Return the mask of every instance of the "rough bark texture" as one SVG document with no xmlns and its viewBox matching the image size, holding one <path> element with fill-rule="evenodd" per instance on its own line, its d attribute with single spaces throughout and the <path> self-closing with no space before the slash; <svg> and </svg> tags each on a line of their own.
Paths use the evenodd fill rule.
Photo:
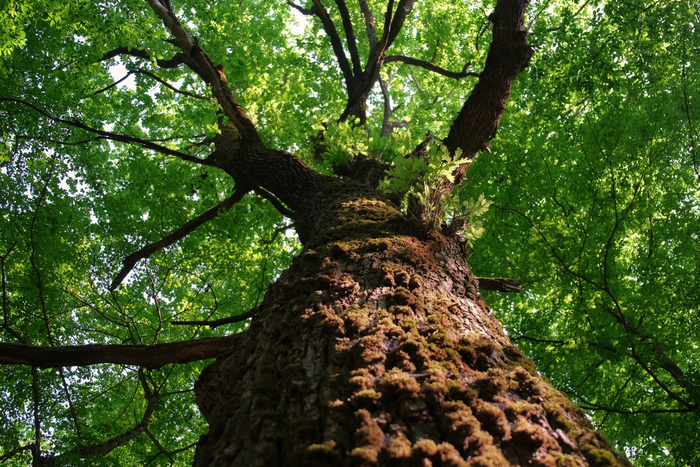
<svg viewBox="0 0 700 467">
<path fill-rule="evenodd" d="M 240 345 L 205 370 L 196 385 L 196 399 L 211 428 L 197 445 L 196 466 L 413 466 L 604 466 L 627 465 L 592 428 L 581 411 L 537 374 L 534 364 L 511 343 L 477 291 L 478 286 L 455 241 L 437 234 L 427 239 L 376 191 L 340 181 L 325 181 L 306 194 L 309 203 L 297 209 L 315 228 L 307 230 L 306 248 L 267 293 L 258 316 Z"/>
</svg>

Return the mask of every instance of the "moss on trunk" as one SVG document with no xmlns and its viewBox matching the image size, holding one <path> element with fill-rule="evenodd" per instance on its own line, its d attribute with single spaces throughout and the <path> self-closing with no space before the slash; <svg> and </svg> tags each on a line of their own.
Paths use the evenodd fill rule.
<svg viewBox="0 0 700 467">
<path fill-rule="evenodd" d="M 241 346 L 206 368 L 196 386 L 196 399 L 211 428 L 197 446 L 197 466 L 476 466 L 493 467 L 513 465 L 556 466 L 604 466 L 627 465 L 592 428 L 581 411 L 537 373 L 532 361 L 513 346 L 483 300 L 477 294 L 478 286 L 456 242 L 439 234 L 423 239 L 418 229 L 375 192 L 345 184 L 334 189 L 335 196 L 311 199 L 314 229 L 303 251 L 269 291 Z"/>
</svg>

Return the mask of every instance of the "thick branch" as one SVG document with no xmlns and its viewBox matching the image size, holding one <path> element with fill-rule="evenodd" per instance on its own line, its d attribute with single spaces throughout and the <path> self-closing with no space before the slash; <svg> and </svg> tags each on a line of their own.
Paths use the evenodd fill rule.
<svg viewBox="0 0 700 467">
<path fill-rule="evenodd" d="M 343 49 L 342 42 L 333 22 L 325 8 L 322 4 L 320 0 L 312 0 L 314 5 L 312 11 L 318 16 L 322 23 L 323 27 L 331 42 L 332 47 L 340 68 L 344 76 L 346 84 L 346 88 L 349 95 L 353 94 L 355 86 L 355 79 L 350 65 Z"/>
<path fill-rule="evenodd" d="M 18 99 L 4 98 L 0 97 L 0 101 L 12 102 L 25 105 L 33 109 L 52 121 L 66 125 L 75 127 L 101 136 L 102 138 L 126 143 L 133 143 L 138 144 L 145 148 L 176 157 L 186 161 L 202 165 L 212 165 L 203 160 L 168 148 L 154 143 L 148 140 L 96 129 L 88 126 L 77 120 L 67 120 L 52 116 L 38 107 L 26 101 Z M 68 143 L 59 143 L 63 145 Z"/>
<path fill-rule="evenodd" d="M 493 26 L 493 35 L 490 48 L 484 68 L 474 89 L 466 101 L 459 115 L 455 120 L 445 141 L 447 147 L 452 154 L 458 149 L 462 149 L 462 157 L 474 158 L 482 147 L 495 135 L 508 100 L 512 84 L 520 73 L 528 66 L 533 50 L 527 43 L 527 33 L 524 28 L 524 17 L 528 0 L 498 0 L 494 11 L 490 16 Z M 465 175 L 459 174 L 455 183 L 460 183 Z"/>
<path fill-rule="evenodd" d="M 172 42 L 184 52 L 185 56 L 194 62 L 201 70 L 201 74 L 207 83 L 211 85 L 212 93 L 217 100 L 224 113 L 232 122 L 240 134 L 242 138 L 252 143 L 262 143 L 255 126 L 231 92 L 222 66 L 215 66 L 210 58 L 199 45 L 197 38 L 191 39 L 187 32 L 177 19 L 171 9 L 158 0 L 148 0 L 149 4 L 175 38 Z"/>
<path fill-rule="evenodd" d="M 400 62 L 420 67 L 447 77 L 459 80 L 460 79 L 468 76 L 477 77 L 481 76 L 478 73 L 466 71 L 470 64 L 470 63 L 465 64 L 461 72 L 452 72 L 437 66 L 429 62 L 400 55 L 396 56 L 387 56 L 383 63 Z"/>
<path fill-rule="evenodd" d="M 357 76 L 361 75 L 362 71 L 359 54 L 357 48 L 356 39 L 354 35 L 352 23 L 347 6 L 344 0 L 335 0 L 336 5 L 338 6 L 346 36 L 346 40 L 350 54 L 354 75 Z"/>
<path fill-rule="evenodd" d="M 367 3 L 367 0 L 359 0 L 361 11 L 365 20 L 366 31 L 371 49 L 375 48 L 378 42 L 376 35 L 376 30 L 374 22 L 374 18 L 372 12 Z"/>
<path fill-rule="evenodd" d="M 231 347 L 242 334 L 237 334 L 229 336 L 209 338 L 147 346 L 143 345 L 110 345 L 94 344 L 88 345 L 55 347 L 19 345 L 0 343 L 0 365 L 12 364 L 31 365 L 46 368 L 55 368 L 71 366 L 83 366 L 106 363 L 139 366 L 151 369 L 174 363 L 185 363 L 213 358 Z"/>
<path fill-rule="evenodd" d="M 383 118 L 382 123 L 382 127 L 380 131 L 380 137 L 390 137 L 394 127 L 394 125 L 391 119 L 391 115 L 393 114 L 393 110 L 391 108 L 391 101 L 388 89 L 392 80 L 390 76 L 386 82 L 380 78 L 379 81 L 381 91 L 383 96 L 384 104 Z"/>
<path fill-rule="evenodd" d="M 211 208 L 201 215 L 189 221 L 176 231 L 157 242 L 149 244 L 129 256 L 123 260 L 124 267 L 117 275 L 108 289 L 113 292 L 127 276 L 139 260 L 147 258 L 156 252 L 171 245 L 186 236 L 204 223 L 217 217 L 221 212 L 225 212 L 241 200 L 246 193 L 246 190 L 238 188 L 233 195 Z"/>
<path fill-rule="evenodd" d="M 356 83 L 354 91 L 348 93 L 348 102 L 344 111 L 339 120 L 341 122 L 345 121 L 351 116 L 359 117 L 362 125 L 366 123 L 366 101 L 375 83 L 379 79 L 379 75 L 385 59 L 386 51 L 398 35 L 408 14 L 412 9 L 415 0 L 399 0 L 396 10 L 393 14 L 394 0 L 390 0 L 385 15 L 383 36 L 371 48 L 365 69 L 361 77 Z M 366 23 L 371 14 L 367 8 L 366 17 Z"/>
<path fill-rule="evenodd" d="M 395 40 L 402 28 L 406 18 L 412 10 L 415 0 L 400 0 L 397 6 L 397 9 L 392 19 L 390 28 L 387 36 L 387 31 L 383 32 L 387 37 L 386 49 L 388 48 Z"/>
</svg>

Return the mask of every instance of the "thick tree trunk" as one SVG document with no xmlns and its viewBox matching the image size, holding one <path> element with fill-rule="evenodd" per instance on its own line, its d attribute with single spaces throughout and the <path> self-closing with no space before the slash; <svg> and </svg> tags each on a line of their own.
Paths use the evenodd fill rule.
<svg viewBox="0 0 700 467">
<path fill-rule="evenodd" d="M 305 206 L 296 208 L 306 229 L 305 250 L 269 290 L 258 315 L 238 348 L 224 355 L 203 372 L 196 386 L 196 399 L 211 428 L 197 445 L 196 466 L 330 466 L 351 465 L 482 466 L 535 465 L 544 466 L 627 465 L 593 429 L 580 410 L 538 375 L 533 364 L 510 341 L 477 292 L 477 284 L 455 241 L 437 234 L 427 239 L 377 192 L 339 181 L 318 183 Z"/>
</svg>

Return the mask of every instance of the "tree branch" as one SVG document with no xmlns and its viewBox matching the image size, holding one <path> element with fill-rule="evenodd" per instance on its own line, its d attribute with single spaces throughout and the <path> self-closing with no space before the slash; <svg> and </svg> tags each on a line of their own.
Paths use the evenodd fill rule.
<svg viewBox="0 0 700 467">
<path fill-rule="evenodd" d="M 193 61 L 201 70 L 201 76 L 211 87 L 212 93 L 217 100 L 225 115 L 229 118 L 240 134 L 242 139 L 255 144 L 262 144 L 262 141 L 253 123 L 231 92 L 222 65 L 215 66 L 211 59 L 200 46 L 197 39 L 192 40 L 187 32 L 177 19 L 173 11 L 169 7 L 169 2 L 165 5 L 158 0 L 148 0 L 148 3 L 174 37 L 173 43 L 183 51 L 186 57 Z"/>
<path fill-rule="evenodd" d="M 101 443 L 88 446 L 79 446 L 68 454 L 72 454 L 76 453 L 82 458 L 90 456 L 102 456 L 133 439 L 142 433 L 147 429 L 160 398 L 160 395 L 151 391 L 146 381 L 142 371 L 139 371 L 139 378 L 143 387 L 147 402 L 147 404 L 142 417 L 138 424 L 133 428 L 120 435 L 116 436 Z M 65 455 L 53 457 L 53 460 L 62 465 L 62 459 Z"/>
<path fill-rule="evenodd" d="M 102 93 L 124 81 L 126 79 L 133 74 L 142 74 L 150 77 L 163 85 L 174 92 L 180 94 L 202 100 L 209 100 L 207 97 L 201 96 L 185 91 L 176 88 L 154 74 L 142 69 L 138 69 L 136 70 L 130 70 L 124 77 L 108 86 L 93 93 L 95 95 Z"/>
<path fill-rule="evenodd" d="M 304 15 L 309 16 L 314 16 L 315 14 L 312 9 L 309 9 L 301 7 L 301 6 L 294 3 L 289 0 L 287 0 L 287 4 L 293 8 L 297 10 Z"/>
<path fill-rule="evenodd" d="M 22 446 L 10 451 L 6 451 L 6 453 L 2 455 L 0 455 L 0 463 L 3 463 L 20 453 L 27 450 L 33 450 L 34 448 L 34 443 L 33 443 Z"/>
<path fill-rule="evenodd" d="M 527 44 L 527 33 L 524 27 L 524 17 L 528 0 L 498 0 L 493 12 L 489 17 L 493 24 L 493 34 L 490 48 L 483 71 L 479 74 L 479 79 L 451 128 L 445 143 L 450 152 L 454 154 L 457 149 L 462 149 L 462 158 L 474 158 L 485 144 L 495 136 L 510 93 L 511 87 L 516 78 L 528 65 L 534 50 Z M 454 184 L 460 183 L 465 175 L 459 172 Z"/>
<path fill-rule="evenodd" d="M 583 401 L 583 404 L 579 404 L 580 407 L 585 410 L 596 411 L 603 411 L 629 415 L 651 413 L 685 413 L 692 412 L 694 409 L 647 409 L 629 410 L 617 409 L 596 404 L 587 401 L 577 394 L 576 397 Z"/>
<path fill-rule="evenodd" d="M 2 327 L 20 343 L 24 343 L 25 341 L 23 337 L 10 326 L 10 322 L 8 302 L 7 295 L 8 297 L 6 286 L 7 282 L 6 267 L 6 261 L 12 252 L 17 243 L 15 240 L 9 248 L 6 253 L 0 256 L 0 267 L 2 291 L 2 302 L 3 320 Z"/>
<path fill-rule="evenodd" d="M 253 317 L 257 314 L 258 310 L 259 309 L 255 308 L 247 312 L 239 315 L 223 318 L 215 320 L 205 320 L 183 321 L 172 321 L 171 324 L 176 325 L 202 325 L 207 326 L 213 329 L 222 325 L 234 323 L 241 322 Z"/>
<path fill-rule="evenodd" d="M 104 54 L 100 61 L 104 61 L 122 55 L 127 55 L 145 59 L 147 60 L 151 60 L 150 54 L 144 50 L 136 48 L 120 47 Z M 185 63 L 186 56 L 180 53 L 176 53 L 170 60 L 165 60 L 159 59 L 155 61 L 160 68 L 165 68 L 169 69 L 176 68 L 181 64 Z"/>
<path fill-rule="evenodd" d="M 180 228 L 171 234 L 156 242 L 147 245 L 123 260 L 124 267 L 119 272 L 110 286 L 108 290 L 113 291 L 117 288 L 130 272 L 139 260 L 148 258 L 152 254 L 169 246 L 183 238 L 204 223 L 217 217 L 221 212 L 225 212 L 241 200 L 245 195 L 247 190 L 238 187 L 230 197 L 211 208 L 201 215 L 189 221 Z"/>
<path fill-rule="evenodd" d="M 358 0 L 360 5 L 361 11 L 365 20 L 366 31 L 371 49 L 375 48 L 378 42 L 376 35 L 376 30 L 374 22 L 374 18 L 372 12 L 367 3 L 367 0 Z"/>
<path fill-rule="evenodd" d="M 265 244 L 266 245 L 272 245 L 275 241 L 279 235 L 279 234 L 288 230 L 291 228 L 296 227 L 294 223 L 290 224 L 282 227 L 276 228 L 274 234 L 270 240 L 260 239 L 261 243 Z"/>
<path fill-rule="evenodd" d="M 159 441 L 152 433 L 146 426 L 145 432 L 162 455 L 168 458 L 172 466 L 174 463 L 174 459 L 173 454 L 166 450 Z"/>
<path fill-rule="evenodd" d="M 157 66 L 161 68 L 170 69 L 177 68 L 183 63 L 199 76 L 206 82 L 208 82 L 206 76 L 198 65 L 192 61 L 189 57 L 182 53 L 176 53 L 171 59 L 167 60 L 157 59 L 156 62 Z M 120 55 L 127 55 L 148 60 L 153 60 L 150 54 L 144 50 L 136 48 L 120 47 L 103 54 L 105 55 L 99 60 L 102 61 L 110 59 Z"/>
<path fill-rule="evenodd" d="M 398 35 L 408 14 L 412 9 L 415 0 L 399 0 L 395 15 L 393 12 L 394 0 L 389 0 L 385 16 L 383 36 L 371 47 L 366 66 L 361 78 L 357 81 L 353 92 L 348 92 L 348 101 L 345 109 L 338 122 L 346 121 L 351 116 L 359 117 L 362 125 L 366 124 L 366 101 L 375 83 L 380 77 L 380 72 L 384 62 L 387 49 Z M 368 22 L 371 12 L 363 7 L 366 22 Z M 371 33 L 368 32 L 371 44 L 373 42 Z"/>
<path fill-rule="evenodd" d="M 384 102 L 384 107 L 382 123 L 382 127 L 380 131 L 380 137 L 390 137 L 394 127 L 394 123 L 391 119 L 391 115 L 393 114 L 393 110 L 391 108 L 391 99 L 389 94 L 388 89 L 391 83 L 391 78 L 390 75 L 386 82 L 380 78 L 379 82 Z"/>
<path fill-rule="evenodd" d="M 268 191 L 261 187 L 257 187 L 253 189 L 255 193 L 267 200 L 283 215 L 289 218 L 294 219 L 296 218 L 296 214 L 281 203 L 278 198 Z"/>
<path fill-rule="evenodd" d="M 71 366 L 84 366 L 104 363 L 139 366 L 151 369 L 158 368 L 168 364 L 185 363 L 213 358 L 231 347 L 242 334 L 236 334 L 231 336 L 207 338 L 170 343 L 150 345 L 112 345 L 94 344 L 74 346 L 59 346 L 55 347 L 19 345 L 0 343 L 0 365 L 16 364 L 23 365 L 30 365 L 43 368 L 57 368 Z"/>
<path fill-rule="evenodd" d="M 504 278 L 492 278 L 476 277 L 479 283 L 479 290 L 486 290 L 504 292 L 514 292 L 518 293 L 523 291 L 520 285 L 526 282 L 525 280 L 521 280 Z"/>
<path fill-rule="evenodd" d="M 393 16 L 389 30 L 384 32 L 387 37 L 386 48 L 392 45 L 402 28 L 406 18 L 412 10 L 415 0 L 399 0 L 396 11 Z"/>
<path fill-rule="evenodd" d="M 357 48 L 356 39 L 354 35 L 352 23 L 347 6 L 344 0 L 335 0 L 335 2 L 338 7 L 341 17 L 344 30 L 345 30 L 346 40 L 352 63 L 354 76 L 360 76 L 362 73 L 362 69 L 359 54 Z"/>
<path fill-rule="evenodd" d="M 34 421 L 35 441 L 33 447 L 33 455 L 36 460 L 41 457 L 41 441 L 42 437 L 41 430 L 41 420 L 39 414 L 39 410 L 40 396 L 38 384 L 38 371 L 36 366 L 32 366 L 31 372 L 32 374 L 33 409 Z M 2 347 L 7 344 L 0 343 L 0 356 Z"/>
<path fill-rule="evenodd" d="M 314 5 L 311 11 L 318 16 L 322 23 L 323 28 L 330 40 L 333 50 L 346 83 L 347 92 L 349 96 L 354 93 L 355 85 L 355 79 L 350 65 L 343 49 L 342 42 L 334 24 L 320 0 L 312 0 Z"/>
<path fill-rule="evenodd" d="M 682 399 L 665 384 L 658 377 L 649 367 L 637 353 L 633 345 L 631 349 L 631 354 L 633 358 L 644 370 L 668 395 L 670 397 L 678 402 L 682 405 L 692 410 L 698 408 Z"/>
<path fill-rule="evenodd" d="M 385 58 L 384 63 L 400 62 L 420 67 L 447 77 L 459 80 L 460 79 L 468 76 L 477 77 L 481 76 L 478 73 L 466 71 L 471 63 L 465 64 L 461 72 L 452 72 L 437 66 L 429 62 L 400 55 L 392 55 Z"/>
<path fill-rule="evenodd" d="M 66 125 L 75 127 L 99 135 L 104 139 L 121 142 L 138 144 L 147 149 L 153 150 L 162 154 L 174 156 L 183 160 L 201 165 L 212 165 L 204 160 L 189 155 L 154 143 L 148 140 L 96 129 L 88 126 L 77 120 L 67 120 L 52 116 L 40 108 L 26 101 L 20 99 L 4 98 L 0 97 L 0 101 L 10 102 L 22 104 L 28 106 L 52 121 Z"/>
</svg>

